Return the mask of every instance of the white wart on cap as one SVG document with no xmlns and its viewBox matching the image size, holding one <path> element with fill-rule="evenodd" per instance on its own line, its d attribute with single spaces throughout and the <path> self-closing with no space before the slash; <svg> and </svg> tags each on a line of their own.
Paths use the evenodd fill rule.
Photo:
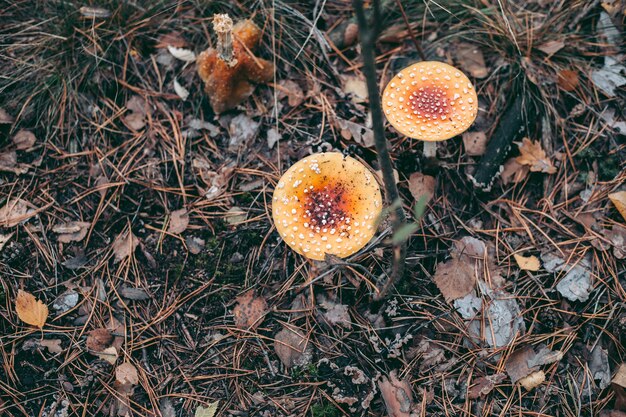
<svg viewBox="0 0 626 417">
<path fill-rule="evenodd" d="M 439 141 L 451 138 L 467 130 L 475 120 L 477 113 L 477 96 L 474 88 L 467 76 L 457 69 L 442 62 L 426 61 L 414 64 L 400 71 L 389 83 L 384 90 L 382 98 L 383 112 L 392 126 L 401 133 L 409 137 L 425 141 Z"/>
<path fill-rule="evenodd" d="M 379 185 L 370 170 L 359 161 L 336 152 L 312 154 L 299 161 L 286 171 L 278 183 L 274 192 L 272 208 L 274 222 L 281 237 L 295 251 L 313 260 L 323 260 L 326 253 L 341 257 L 346 257 L 356 252 L 368 243 L 376 231 L 376 223 L 382 209 L 382 198 Z"/>
</svg>

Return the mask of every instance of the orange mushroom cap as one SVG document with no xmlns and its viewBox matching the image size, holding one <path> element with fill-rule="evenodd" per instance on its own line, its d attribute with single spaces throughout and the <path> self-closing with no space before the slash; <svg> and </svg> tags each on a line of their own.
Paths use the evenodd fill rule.
<svg viewBox="0 0 626 417">
<path fill-rule="evenodd" d="M 296 163 L 286 171 L 279 181 L 273 195 L 273 219 L 279 234 L 293 250 L 311 259 L 323 260 L 326 253 L 341 257 L 346 257 L 356 252 L 368 243 L 376 231 L 377 221 L 382 209 L 382 198 L 380 188 L 373 174 L 365 165 L 354 159 L 336 152 L 314 154 L 306 157 Z"/>
<path fill-rule="evenodd" d="M 409 137 L 425 141 L 439 141 L 451 138 L 467 130 L 474 121 L 477 114 L 477 96 L 474 88 L 467 76 L 457 69 L 442 62 L 426 61 L 414 64 L 400 71 L 389 83 L 383 92 L 382 101 L 383 111 L 391 125 L 401 133 Z"/>
</svg>

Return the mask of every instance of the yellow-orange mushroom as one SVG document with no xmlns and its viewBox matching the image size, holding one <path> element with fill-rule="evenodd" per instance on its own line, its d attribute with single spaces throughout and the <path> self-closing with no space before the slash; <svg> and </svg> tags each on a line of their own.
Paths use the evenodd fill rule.
<svg viewBox="0 0 626 417">
<path fill-rule="evenodd" d="M 439 141 L 449 139 L 467 130 L 475 120 L 477 113 L 477 96 L 474 88 L 467 76 L 457 69 L 442 62 L 426 61 L 414 64 L 400 71 L 389 83 L 383 92 L 382 101 L 383 111 L 391 125 L 398 131 L 406 136 L 424 141 Z"/>
<path fill-rule="evenodd" d="M 365 165 L 353 158 L 344 156 L 336 151 L 311 155 L 299 161 L 287 170 L 278 183 L 274 192 L 272 209 L 275 226 L 283 240 L 295 251 L 313 260 L 323 260 L 326 253 L 341 257 L 346 257 L 356 252 L 368 243 L 375 234 L 377 221 L 382 209 L 382 198 L 379 185 L 374 175 Z"/>
</svg>

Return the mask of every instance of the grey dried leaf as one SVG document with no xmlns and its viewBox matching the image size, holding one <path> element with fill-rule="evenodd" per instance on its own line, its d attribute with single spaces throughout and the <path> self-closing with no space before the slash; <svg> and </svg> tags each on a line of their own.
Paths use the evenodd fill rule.
<svg viewBox="0 0 626 417">
<path fill-rule="evenodd" d="M 68 311 L 76 306 L 79 300 L 79 295 L 76 291 L 72 290 L 68 290 L 55 299 L 54 303 L 51 307 L 60 313 L 64 313 Z"/>
<path fill-rule="evenodd" d="M 140 301 L 149 299 L 150 295 L 144 290 L 140 288 L 136 288 L 123 286 L 118 290 L 121 296 L 127 299 Z"/>
<path fill-rule="evenodd" d="M 281 138 L 281 136 L 276 129 L 272 128 L 267 131 L 267 140 L 268 148 L 271 149 L 275 146 L 276 142 L 277 144 Z"/>
<path fill-rule="evenodd" d="M 228 148 L 229 151 L 236 151 L 241 147 L 248 145 L 253 138 L 256 137 L 261 124 L 253 120 L 245 114 L 241 113 L 234 117 L 230 122 L 228 129 L 230 137 Z"/>
<path fill-rule="evenodd" d="M 276 334 L 274 347 L 277 355 L 286 368 L 290 368 L 296 366 L 303 366 L 311 362 L 312 356 L 312 350 L 305 335 L 299 330 L 285 327 L 280 332 Z"/>
<path fill-rule="evenodd" d="M 111 14 L 109 10 L 99 7 L 82 6 L 79 10 L 82 16 L 90 18 L 108 18 Z"/>
<path fill-rule="evenodd" d="M 598 387 L 601 389 L 608 387 L 611 382 L 611 372 L 607 350 L 603 349 L 598 343 L 591 352 L 589 363 L 589 368 L 594 380 L 598 381 Z"/>
<path fill-rule="evenodd" d="M 319 303 L 326 310 L 323 314 L 323 317 L 332 325 L 337 325 L 341 326 L 345 328 L 350 328 L 352 323 L 348 308 L 348 306 L 343 304 L 338 304 L 330 300 L 324 300 Z"/>
<path fill-rule="evenodd" d="M 77 221 L 73 221 L 71 222 L 63 223 L 53 226 L 52 231 L 58 234 L 57 240 L 62 243 L 78 242 L 83 240 L 86 236 L 92 223 L 87 222 Z"/>
</svg>

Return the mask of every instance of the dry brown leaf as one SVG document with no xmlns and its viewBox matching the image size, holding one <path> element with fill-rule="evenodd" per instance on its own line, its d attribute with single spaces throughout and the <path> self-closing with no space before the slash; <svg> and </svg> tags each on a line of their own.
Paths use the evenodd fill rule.
<svg viewBox="0 0 626 417">
<path fill-rule="evenodd" d="M 362 103 L 368 100 L 368 95 L 367 86 L 364 78 L 356 76 L 347 76 L 343 78 L 343 92 L 351 96 L 351 100 L 355 103 Z"/>
<path fill-rule="evenodd" d="M 62 343 L 60 339 L 45 339 L 40 341 L 39 340 L 39 345 L 43 347 L 47 348 L 50 353 L 62 353 L 63 349 L 61 343 Z"/>
<path fill-rule="evenodd" d="M 615 384 L 623 388 L 626 388 L 626 363 L 622 363 L 620 366 L 612 379 L 612 384 Z"/>
<path fill-rule="evenodd" d="M 103 328 L 98 328 L 90 331 L 87 337 L 86 345 L 88 350 L 95 352 L 102 352 L 112 344 L 114 337 L 109 329 Z"/>
<path fill-rule="evenodd" d="M 180 48 L 187 46 L 187 42 L 186 41 L 179 32 L 169 32 L 159 36 L 155 48 L 161 49 L 165 49 L 169 46 Z"/>
<path fill-rule="evenodd" d="M 363 146 L 371 148 L 375 146 L 373 130 L 361 124 L 340 118 L 336 118 L 336 123 L 340 129 L 340 133 L 343 138 L 347 140 L 351 140 L 352 139 Z"/>
<path fill-rule="evenodd" d="M 115 262 L 119 262 L 128 257 L 132 255 L 139 244 L 139 240 L 131 231 L 127 231 L 119 234 L 113 243 L 113 250 L 115 257 Z"/>
<path fill-rule="evenodd" d="M 473 77 L 478 78 L 484 78 L 488 75 L 488 71 L 486 67 L 482 51 L 475 45 L 467 43 L 459 43 L 457 46 L 457 58 L 462 69 L 468 73 Z"/>
<path fill-rule="evenodd" d="M 535 353 L 531 346 L 526 346 L 513 352 L 507 359 L 505 364 L 506 370 L 512 381 L 514 383 L 534 372 L 528 365 L 528 360 L 534 357 Z"/>
<path fill-rule="evenodd" d="M 579 83 L 579 79 L 578 72 L 574 70 L 563 70 L 558 72 L 557 78 L 557 82 L 560 88 L 564 90 L 569 92 L 573 91 L 578 87 Z"/>
<path fill-rule="evenodd" d="M 305 335 L 298 330 L 286 327 L 276 334 L 274 347 L 277 355 L 286 368 L 290 368 L 294 366 L 302 366 L 310 363 L 312 356 L 311 348 Z"/>
<path fill-rule="evenodd" d="M 528 138 L 524 138 L 519 148 L 521 155 L 516 158 L 516 161 L 520 164 L 529 166 L 531 172 L 541 172 L 551 174 L 556 173 L 556 169 L 548 157 L 538 141 L 532 141 Z"/>
<path fill-rule="evenodd" d="M 618 369 L 616 373 L 611 382 L 613 382 L 611 386 L 616 398 L 614 407 L 620 410 L 626 410 L 626 363 L 622 363 Z M 624 417 L 626 417 L 626 413 L 624 413 Z"/>
<path fill-rule="evenodd" d="M 548 55 L 552 55 L 562 49 L 565 45 L 566 44 L 562 41 L 553 40 L 542 44 L 536 48 Z"/>
<path fill-rule="evenodd" d="M 389 417 L 410 417 L 413 406 L 413 396 L 410 384 L 407 380 L 400 381 L 397 377 L 395 371 L 392 371 L 388 378 L 384 376 L 379 380 L 378 385 L 386 407 L 387 411 Z"/>
<path fill-rule="evenodd" d="M 507 359 L 505 363 L 506 370 L 510 377 L 513 383 L 519 382 L 525 389 L 530 390 L 542 383 L 545 379 L 545 375 L 543 371 L 539 370 L 539 366 L 545 365 L 551 363 L 562 360 L 563 355 L 561 351 L 552 351 L 545 347 L 536 352 L 529 346 L 525 346 L 513 352 Z"/>
<path fill-rule="evenodd" d="M 98 358 L 107 362 L 113 365 L 115 364 L 119 355 L 118 356 L 118 351 L 114 346 L 110 346 L 102 351 L 94 354 L 98 357 Z"/>
<path fill-rule="evenodd" d="M 21 290 L 19 290 L 15 302 L 15 307 L 18 317 L 25 323 L 41 328 L 44 326 L 48 316 L 48 307 L 44 303 L 37 299 L 31 294 Z"/>
<path fill-rule="evenodd" d="M 17 150 L 26 150 L 32 147 L 36 143 L 36 138 L 34 134 L 29 130 L 21 129 L 13 136 L 12 140 L 15 145 Z"/>
<path fill-rule="evenodd" d="M 182 208 L 183 209 L 176 210 L 171 213 L 170 222 L 168 226 L 168 232 L 174 234 L 179 234 L 183 232 L 187 229 L 189 222 L 189 215 L 186 209 Z"/>
<path fill-rule="evenodd" d="M 127 127 L 131 130 L 135 131 L 139 131 L 145 127 L 146 123 L 145 115 L 139 113 L 131 112 L 123 117 L 122 119 Z"/>
<path fill-rule="evenodd" d="M 287 96 L 289 106 L 296 107 L 300 105 L 304 100 L 305 95 L 302 89 L 299 84 L 292 80 L 280 80 L 278 84 L 281 88 L 279 89 L 278 98 L 279 100 Z"/>
<path fill-rule="evenodd" d="M 464 145 L 467 155 L 472 156 L 480 156 L 484 154 L 486 150 L 487 144 L 487 138 L 485 132 L 479 131 L 465 131 L 462 135 Z"/>
<path fill-rule="evenodd" d="M 520 164 L 516 161 L 516 158 L 511 158 L 506 161 L 502 169 L 501 176 L 502 183 L 506 185 L 510 183 L 517 183 L 521 182 L 525 178 L 526 178 L 530 170 L 528 166 Z"/>
<path fill-rule="evenodd" d="M 419 371 L 422 373 L 446 360 L 444 349 L 438 344 L 433 342 L 426 338 L 419 341 L 418 345 L 412 348 L 407 352 L 407 356 L 412 357 L 420 357 Z"/>
<path fill-rule="evenodd" d="M 233 310 L 235 325 L 241 329 L 254 329 L 260 325 L 267 311 L 267 303 L 264 297 L 255 297 L 255 291 L 251 290 L 236 298 L 237 304 Z"/>
<path fill-rule="evenodd" d="M 612 202 L 625 221 L 626 219 L 626 191 L 622 191 L 614 193 L 607 195 Z"/>
<path fill-rule="evenodd" d="M 13 236 L 14 232 L 13 232 L 6 234 L 1 234 L 0 232 L 0 251 L 2 251 L 2 250 L 6 244 L 11 238 Z"/>
<path fill-rule="evenodd" d="M 477 399 L 481 397 L 485 396 L 491 392 L 497 384 L 501 383 L 505 378 L 507 374 L 501 373 L 492 375 L 479 377 L 475 380 L 473 385 L 469 388 L 468 393 L 468 399 Z"/>
<path fill-rule="evenodd" d="M 0 210 L 0 226 L 5 227 L 13 227 L 29 219 L 37 214 L 34 206 L 30 203 L 20 198 L 15 198 L 8 201 Z"/>
<path fill-rule="evenodd" d="M 540 385 L 544 382 L 546 377 L 544 371 L 540 370 L 534 372 L 518 381 L 528 392 Z"/>
<path fill-rule="evenodd" d="M 473 265 L 469 264 L 467 257 L 453 258 L 444 263 L 438 263 L 433 279 L 439 289 L 447 302 L 451 302 L 467 295 L 473 290 L 476 283 L 476 278 Z"/>
<path fill-rule="evenodd" d="M 514 257 L 519 267 L 523 270 L 534 271 L 538 271 L 541 265 L 539 260 L 536 256 L 532 256 L 526 257 L 518 254 L 514 254 Z"/>
<path fill-rule="evenodd" d="M 129 362 L 125 362 L 116 367 L 115 371 L 116 379 L 120 384 L 126 384 L 135 385 L 139 383 L 139 379 L 137 370 L 135 366 Z"/>
<path fill-rule="evenodd" d="M 14 118 L 8 114 L 4 108 L 0 108 L 0 124 L 11 124 L 14 122 Z"/>
<path fill-rule="evenodd" d="M 78 242 L 83 240 L 86 236 L 92 223 L 87 222 L 75 221 L 56 225 L 51 230 L 59 235 L 57 240 L 62 243 Z"/>
<path fill-rule="evenodd" d="M 30 167 L 26 164 L 18 163 L 17 154 L 15 150 L 11 150 L 0 154 L 0 171 L 11 172 L 17 175 L 21 175 L 27 172 Z"/>
<path fill-rule="evenodd" d="M 431 176 L 416 172 L 410 175 L 408 182 L 409 190 L 415 201 L 419 201 L 422 196 L 426 196 L 426 204 L 428 204 L 432 199 L 434 197 L 436 184 L 436 179 Z"/>
</svg>

